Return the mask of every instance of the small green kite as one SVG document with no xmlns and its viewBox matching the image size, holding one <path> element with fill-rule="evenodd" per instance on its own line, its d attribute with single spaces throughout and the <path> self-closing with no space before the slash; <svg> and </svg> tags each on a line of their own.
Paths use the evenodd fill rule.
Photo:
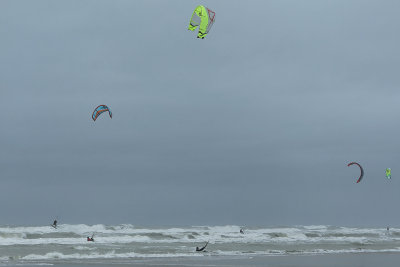
<svg viewBox="0 0 400 267">
<path fill-rule="evenodd" d="M 386 177 L 387 179 L 391 179 L 391 168 L 387 168 L 386 171 Z"/>
<path fill-rule="evenodd" d="M 192 15 L 189 25 L 188 30 L 194 31 L 197 27 L 198 25 L 199 27 L 199 31 L 197 37 L 203 39 L 207 35 L 211 28 L 215 20 L 215 12 L 214 12 L 206 7 L 201 5 L 200 5 L 198 6 L 197 6 Z"/>
</svg>

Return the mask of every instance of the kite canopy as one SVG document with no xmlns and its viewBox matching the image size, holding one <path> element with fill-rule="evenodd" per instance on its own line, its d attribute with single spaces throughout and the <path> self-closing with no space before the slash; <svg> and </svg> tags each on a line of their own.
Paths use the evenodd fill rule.
<svg viewBox="0 0 400 267">
<path fill-rule="evenodd" d="M 214 12 L 206 7 L 201 5 L 197 6 L 192 15 L 189 25 L 188 29 L 192 31 L 194 31 L 199 25 L 199 31 L 197 37 L 198 38 L 202 38 L 203 40 L 206 35 L 207 35 L 211 28 L 215 20 L 215 12 Z"/>
<path fill-rule="evenodd" d="M 108 111 L 109 113 L 110 118 L 112 118 L 112 113 L 110 109 L 105 105 L 98 105 L 100 106 L 96 107 L 94 111 L 93 110 L 92 118 L 95 122 L 96 120 L 100 114 L 104 113 L 104 112 Z"/>
<path fill-rule="evenodd" d="M 391 168 L 387 168 L 386 171 L 386 177 L 387 179 L 391 179 Z"/>
<path fill-rule="evenodd" d="M 350 163 L 346 166 L 349 166 L 354 165 L 354 164 L 359 166 L 361 173 L 359 178 L 356 183 L 359 183 L 362 179 L 364 175 L 364 172 L 362 167 L 359 163 L 353 162 Z"/>
</svg>

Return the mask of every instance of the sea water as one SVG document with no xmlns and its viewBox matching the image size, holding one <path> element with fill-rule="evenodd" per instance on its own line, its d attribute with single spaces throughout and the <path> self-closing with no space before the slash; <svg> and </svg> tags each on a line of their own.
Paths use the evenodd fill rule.
<svg viewBox="0 0 400 267">
<path fill-rule="evenodd" d="M 107 225 L 61 224 L 55 229 L 50 226 L 0 226 L 0 265 L 18 265 L 30 264 L 34 265 L 59 264 L 81 264 L 100 263 L 121 264 L 149 259 L 207 257 L 245 257 L 258 256 L 313 255 L 382 252 L 400 253 L 400 228 L 391 228 L 389 232 L 384 228 L 339 227 L 331 226 L 256 227 L 244 228 L 244 234 L 240 234 L 240 226 L 202 226 L 180 227 L 142 227 L 131 225 Z M 208 240 L 209 242 L 205 252 L 195 252 L 196 246 L 202 247 Z M 94 242 L 87 242 L 86 237 L 94 234 Z"/>
</svg>

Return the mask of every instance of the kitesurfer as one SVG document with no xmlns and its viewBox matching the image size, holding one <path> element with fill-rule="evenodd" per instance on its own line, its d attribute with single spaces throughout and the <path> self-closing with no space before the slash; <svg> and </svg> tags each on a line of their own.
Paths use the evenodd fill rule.
<svg viewBox="0 0 400 267">
<path fill-rule="evenodd" d="M 93 239 L 94 235 L 94 233 L 91 237 L 87 236 L 87 241 L 95 242 L 94 241 L 94 237 Z"/>
<path fill-rule="evenodd" d="M 242 234 L 244 234 L 244 231 L 241 227 L 240 232 Z"/>
<path fill-rule="evenodd" d="M 55 221 L 53 222 L 52 227 L 57 228 L 57 220 L 53 220 Z"/>
<path fill-rule="evenodd" d="M 208 240 L 206 243 L 202 248 L 196 247 L 196 251 L 199 252 L 204 251 L 204 250 L 208 244 L 209 242 Z"/>
</svg>

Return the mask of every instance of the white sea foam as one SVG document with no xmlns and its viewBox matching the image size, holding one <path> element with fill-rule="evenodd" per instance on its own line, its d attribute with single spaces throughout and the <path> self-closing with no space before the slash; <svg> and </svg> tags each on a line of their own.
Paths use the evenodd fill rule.
<svg viewBox="0 0 400 267">
<path fill-rule="evenodd" d="M 85 250 L 90 250 L 88 251 L 92 250 L 96 250 L 96 247 L 81 246 L 74 246 L 73 249 L 82 251 Z"/>
<path fill-rule="evenodd" d="M 133 252 L 117 253 L 114 250 L 103 253 L 94 252 L 90 253 L 80 253 L 64 254 L 60 252 L 54 251 L 43 254 L 30 254 L 23 257 L 20 259 L 25 261 L 50 260 L 69 260 L 73 259 L 77 260 L 88 259 L 118 259 L 141 258 L 162 258 L 179 257 L 210 256 L 214 255 L 225 256 L 263 255 L 267 256 L 290 255 L 314 255 L 333 254 L 356 253 L 366 253 L 389 252 L 396 253 L 400 252 L 400 248 L 395 248 L 391 249 L 385 249 L 381 250 L 371 249 L 342 249 L 338 250 L 318 249 L 302 251 L 269 250 L 263 251 L 230 251 L 216 250 L 211 252 L 199 253 L 147 253 L 137 253 Z M 8 257 L 2 257 L 1 260 L 8 260 Z"/>
<path fill-rule="evenodd" d="M 195 254 L 181 253 L 176 254 L 168 253 L 163 253 L 147 254 L 131 252 L 123 253 L 115 253 L 115 251 L 110 251 L 103 254 L 98 253 L 82 254 L 77 253 L 69 254 L 64 254 L 59 252 L 50 252 L 43 255 L 37 254 L 30 254 L 21 258 L 23 260 L 39 260 L 62 259 L 113 259 L 117 258 L 121 259 L 134 258 L 150 258 L 171 257 L 175 257 L 200 256 Z"/>
<path fill-rule="evenodd" d="M 18 244 L 25 245 L 54 244 L 84 244 L 86 241 L 85 237 L 95 233 L 96 243 L 111 243 L 115 244 L 138 243 L 169 243 L 204 242 L 211 239 L 215 243 L 273 243 L 271 244 L 301 242 L 305 243 L 336 242 L 341 244 L 346 243 L 361 243 L 365 244 L 372 243 L 379 239 L 383 239 L 400 240 L 400 235 L 388 235 L 386 230 L 367 228 L 348 228 L 344 227 L 331 229 L 325 226 L 292 227 L 270 228 L 246 229 L 246 235 L 240 235 L 238 226 L 193 227 L 185 228 L 162 228 L 150 229 L 140 228 L 138 229 L 131 225 L 111 226 L 97 225 L 89 226 L 81 224 L 79 225 L 60 225 L 58 229 L 54 229 L 50 227 L 0 227 L 0 245 L 14 245 Z M 392 232 L 396 233 L 396 229 L 392 229 Z"/>
<path fill-rule="evenodd" d="M 400 229 L 394 228 L 387 232 L 385 228 L 373 228 L 339 227 L 319 225 L 286 227 L 264 227 L 244 228 L 246 234 L 239 234 L 240 227 L 235 225 L 219 226 L 212 226 L 172 227 L 168 228 L 162 227 L 154 228 L 137 227 L 129 224 L 110 226 L 100 224 L 94 225 L 88 225 L 80 224 L 76 225 L 62 224 L 56 229 L 49 226 L 0 226 L 0 246 L 6 247 L 12 256 L 1 255 L 0 261 L 6 261 L 10 259 L 36 262 L 41 260 L 104 259 L 144 258 L 153 257 L 176 257 L 216 255 L 269 255 L 308 254 L 354 253 L 375 252 L 400 252 Z M 202 246 L 206 241 L 210 241 L 205 253 L 194 253 L 195 246 Z M 95 242 L 87 242 L 86 237 L 94 234 Z"/>
</svg>

